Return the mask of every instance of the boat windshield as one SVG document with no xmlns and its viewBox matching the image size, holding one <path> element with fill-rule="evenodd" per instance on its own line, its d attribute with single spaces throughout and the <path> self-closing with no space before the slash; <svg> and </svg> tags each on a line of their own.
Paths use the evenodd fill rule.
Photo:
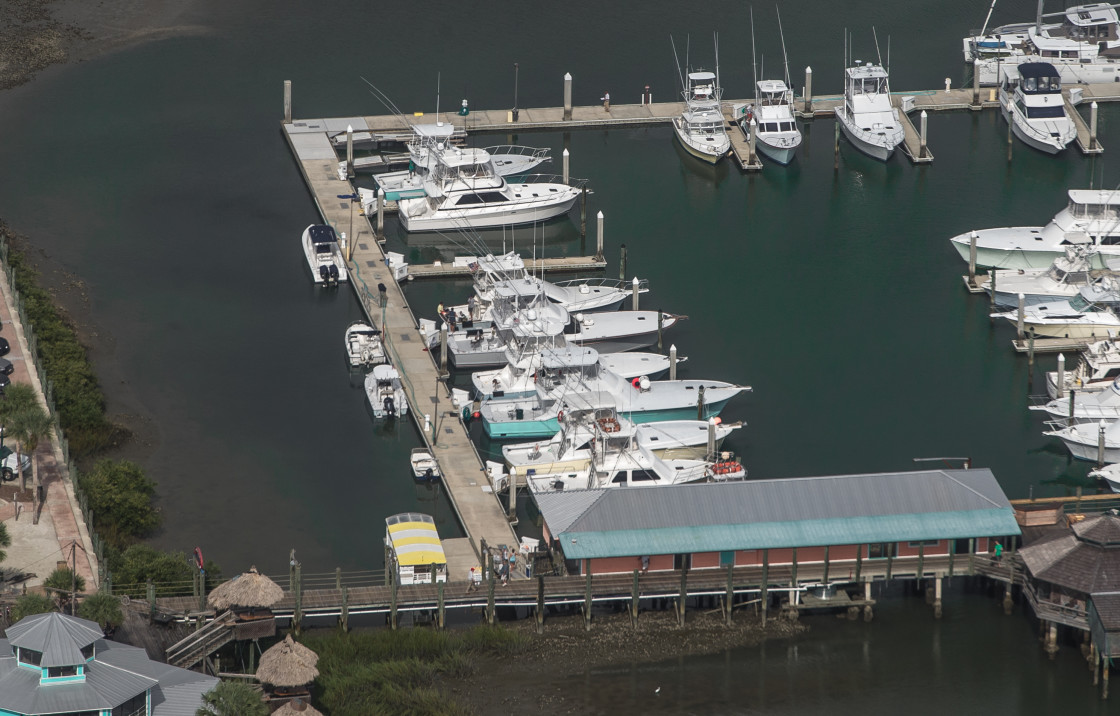
<svg viewBox="0 0 1120 716">
<path fill-rule="evenodd" d="M 1052 118 L 1060 118 L 1065 116 L 1065 107 L 1060 105 L 1042 107 L 1026 106 L 1026 114 L 1029 119 Z"/>
<path fill-rule="evenodd" d="M 1051 266 L 1047 273 L 1047 277 L 1057 282 L 1063 281 L 1068 274 L 1062 269 L 1056 266 Z"/>
<path fill-rule="evenodd" d="M 1068 209 L 1071 215 L 1077 218 L 1095 219 L 1108 221 L 1120 219 L 1120 206 L 1112 204 L 1085 204 L 1076 202 L 1071 200 Z"/>
<path fill-rule="evenodd" d="M 1086 300 L 1083 296 L 1077 295 L 1070 299 L 1069 304 L 1072 309 L 1079 312 L 1088 312 L 1094 310 L 1093 305 L 1090 301 Z"/>
</svg>

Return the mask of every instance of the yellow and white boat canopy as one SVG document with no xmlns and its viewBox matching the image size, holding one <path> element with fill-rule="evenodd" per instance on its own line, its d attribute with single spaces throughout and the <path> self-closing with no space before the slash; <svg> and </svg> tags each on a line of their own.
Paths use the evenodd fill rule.
<svg viewBox="0 0 1120 716">
<path fill-rule="evenodd" d="M 397 563 L 402 566 L 446 565 L 446 557 L 433 518 L 429 515 L 418 513 L 401 513 L 386 518 L 388 544 L 395 555 Z"/>
</svg>

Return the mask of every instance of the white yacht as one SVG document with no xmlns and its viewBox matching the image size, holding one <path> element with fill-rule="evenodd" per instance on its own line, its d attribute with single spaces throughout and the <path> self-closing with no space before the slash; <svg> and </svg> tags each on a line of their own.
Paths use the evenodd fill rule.
<svg viewBox="0 0 1120 716">
<path fill-rule="evenodd" d="M 989 277 L 980 283 L 980 287 L 988 292 L 996 306 L 1018 308 L 1018 295 L 1023 294 L 1025 304 L 1030 305 L 1072 298 L 1084 287 L 1102 275 L 1112 275 L 1112 272 L 1093 271 L 1094 256 L 1082 246 L 1068 246 L 1065 255 L 1058 257 L 1047 269 L 1002 269 L 990 271 Z"/>
<path fill-rule="evenodd" d="M 1114 280 L 1103 279 L 1081 289 L 1071 300 L 1037 304 L 1024 308 L 1024 329 L 1038 337 L 1085 339 L 1098 339 L 1113 338 L 1120 335 L 1120 319 L 1115 311 L 1120 304 L 1120 288 Z M 1018 321 L 1018 309 L 1003 313 L 994 313 L 992 317 L 1003 317 L 1015 325 Z"/>
<path fill-rule="evenodd" d="M 345 333 L 345 346 L 350 366 L 355 368 L 386 363 L 388 359 L 383 344 L 381 331 L 362 321 L 357 321 L 349 325 Z"/>
<path fill-rule="evenodd" d="M 1082 393 L 1099 391 L 1108 388 L 1120 375 L 1120 346 L 1114 340 L 1104 340 L 1089 344 L 1081 353 L 1076 366 L 1066 371 L 1062 377 L 1062 393 L 1065 394 L 1072 390 Z M 1046 374 L 1048 396 L 1053 399 L 1058 397 L 1059 379 L 1057 371 L 1051 371 Z"/>
<path fill-rule="evenodd" d="M 707 163 L 715 164 L 730 152 L 731 144 L 726 129 L 720 101 L 722 92 L 716 73 L 704 71 L 688 72 L 684 90 L 685 110 L 673 120 L 674 131 L 683 148 L 691 155 Z"/>
<path fill-rule="evenodd" d="M 898 109 L 892 105 L 888 81 L 888 73 L 882 66 L 871 63 L 862 64 L 858 61 L 845 70 L 844 102 L 836 109 L 836 117 L 846 137 L 860 151 L 878 160 L 885 161 L 889 159 L 896 148 L 904 140 L 904 132 Z"/>
<path fill-rule="evenodd" d="M 1046 226 L 1020 226 L 986 229 L 967 232 L 951 238 L 952 243 L 965 261 L 969 260 L 970 242 L 975 234 L 978 267 L 1010 269 L 1045 269 L 1065 253 L 1068 247 L 1077 246 L 1093 252 L 1093 264 L 1095 268 L 1105 268 L 1107 259 L 1120 258 L 1120 190 L 1082 190 L 1070 189 L 1068 193 L 1068 204 Z"/>
<path fill-rule="evenodd" d="M 507 350 L 506 365 L 498 369 L 474 372 L 471 379 L 475 394 L 479 399 L 525 397 L 536 393 L 537 372 L 541 364 L 541 354 L 537 352 L 519 355 Z M 601 367 L 618 375 L 627 381 L 644 376 L 655 378 L 669 369 L 669 358 L 660 354 L 644 352 L 599 353 L 599 363 Z M 678 364 L 683 360 L 678 357 Z"/>
<path fill-rule="evenodd" d="M 1029 406 L 1029 410 L 1045 412 L 1054 419 L 1064 420 L 1070 423 L 1096 423 L 1102 420 L 1114 421 L 1120 418 L 1120 379 L 1106 389 L 1087 393 L 1073 392 L 1071 416 L 1071 398 L 1069 392 L 1062 398 L 1057 398 L 1045 403 Z"/>
<path fill-rule="evenodd" d="M 1105 446 L 1104 462 L 1108 464 L 1120 462 L 1120 421 L 1103 422 L 1097 423 L 1081 423 L 1058 429 L 1044 432 L 1043 434 L 1061 439 L 1075 459 L 1097 461 L 1099 454 L 1100 431 L 1103 426 Z"/>
<path fill-rule="evenodd" d="M 1042 62 L 1021 63 L 1017 68 L 1005 68 L 999 91 L 999 99 L 1003 118 L 1010 123 L 1014 135 L 1029 146 L 1049 154 L 1057 154 L 1076 138 L 1076 128 L 1068 114 L 1058 73 L 1051 64 Z"/>
<path fill-rule="evenodd" d="M 302 246 L 315 283 L 334 284 L 347 281 L 348 277 L 346 262 L 336 234 L 332 226 L 326 225 L 309 225 L 302 234 Z"/>
<path fill-rule="evenodd" d="M 370 405 L 376 418 L 392 418 L 405 416 L 408 412 L 408 401 L 399 374 L 396 369 L 387 364 L 374 366 L 374 370 L 365 377 L 365 388 Z"/>
<path fill-rule="evenodd" d="M 460 148 L 438 143 L 428 154 L 429 169 L 422 176 L 423 197 L 402 197 L 397 201 L 400 222 L 407 231 L 445 231 L 469 228 L 476 229 L 540 222 L 565 214 L 580 196 L 581 187 L 553 181 L 553 177 L 523 177 L 515 183 L 508 183 L 498 173 L 488 152 L 479 148 Z"/>
<path fill-rule="evenodd" d="M 783 80 L 763 80 L 756 83 L 757 91 L 755 104 L 746 106 L 738 116 L 738 125 L 749 141 L 752 121 L 757 131 L 756 142 L 757 150 L 774 161 L 782 165 L 787 165 L 795 158 L 796 152 L 802 141 L 802 135 L 797 126 L 793 112 L 793 92 Z"/>
<path fill-rule="evenodd" d="M 963 60 L 976 68 L 981 85 L 994 85 L 1000 82 L 1002 72 L 1023 62 L 1042 61 L 1052 63 L 1065 83 L 1113 83 L 1120 77 L 1120 40 L 1118 16 L 1114 5 L 1103 2 L 1072 6 L 1048 16 L 1061 15 L 1061 22 L 1043 22 L 1042 4 L 1040 0 L 1035 22 L 1017 23 L 1001 26 L 989 31 L 963 39 Z"/>
<path fill-rule="evenodd" d="M 1087 476 L 1100 479 L 1106 482 L 1111 491 L 1115 493 L 1120 493 L 1120 464 L 1111 464 L 1099 469 L 1090 471 Z"/>
<path fill-rule="evenodd" d="M 568 412 L 559 423 L 560 430 L 548 440 L 502 446 L 502 454 L 512 475 L 567 473 L 584 470 L 591 464 L 594 440 L 608 437 L 633 447 L 641 447 L 664 459 L 703 459 L 718 451 L 724 440 L 734 431 L 742 427 L 742 423 L 725 423 L 716 418 L 709 422 L 696 420 L 676 420 L 636 425 L 610 408 Z"/>
</svg>

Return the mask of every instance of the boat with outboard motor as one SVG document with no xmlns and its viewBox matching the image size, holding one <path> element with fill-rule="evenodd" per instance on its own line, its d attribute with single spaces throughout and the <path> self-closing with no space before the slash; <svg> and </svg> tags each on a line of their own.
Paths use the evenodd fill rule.
<svg viewBox="0 0 1120 716">
<path fill-rule="evenodd" d="M 362 321 L 357 321 L 350 324 L 345 333 L 345 346 L 349 364 L 354 368 L 386 363 L 388 359 L 383 344 L 381 331 Z"/>
<path fill-rule="evenodd" d="M 340 243 L 333 227 L 326 225 L 313 225 L 308 226 L 302 234 L 301 241 L 305 256 L 314 281 L 318 283 L 331 285 L 348 280 L 347 266 Z"/>
<path fill-rule="evenodd" d="M 1021 269 L 1046 269 L 1070 247 L 1080 247 L 1092 256 L 1093 268 L 1106 268 L 1108 259 L 1120 258 L 1120 190 L 1086 190 L 1070 189 L 1068 193 L 1068 203 L 1046 226 L 1020 226 L 975 230 L 952 237 L 951 241 L 964 261 L 969 261 L 971 241 L 976 243 L 976 266 L 982 268 Z"/>
<path fill-rule="evenodd" d="M 1077 136 L 1076 128 L 1068 113 L 1066 102 L 1061 90 L 1061 80 L 1053 65 L 1042 62 L 1032 62 L 1005 69 L 998 93 L 1002 116 L 1010 124 L 1013 134 L 1029 146 L 1045 153 L 1056 154 L 1064 150 Z"/>
<path fill-rule="evenodd" d="M 365 378 L 364 385 L 368 400 L 373 411 L 375 418 L 387 418 L 404 417 L 408 412 L 409 407 L 407 399 L 399 373 L 395 368 L 387 364 L 376 365 Z"/>
</svg>

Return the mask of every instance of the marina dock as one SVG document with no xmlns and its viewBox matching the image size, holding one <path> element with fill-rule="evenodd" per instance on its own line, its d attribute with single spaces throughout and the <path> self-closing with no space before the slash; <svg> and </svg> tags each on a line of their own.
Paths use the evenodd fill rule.
<svg viewBox="0 0 1120 716">
<path fill-rule="evenodd" d="M 352 252 L 349 263 L 351 285 L 370 322 L 382 329 L 386 348 L 406 390 L 412 418 L 417 422 L 426 445 L 441 465 L 443 486 L 472 547 L 483 540 L 492 545 L 517 545 L 518 539 L 497 496 L 493 493 L 482 462 L 452 401 L 452 396 L 426 346 L 405 295 L 389 271 L 372 225 L 349 197 L 356 191 L 351 182 L 339 179 L 337 169 L 338 158 L 329 136 L 332 127 L 344 130 L 355 118 L 284 124 L 283 133 L 325 223 L 347 234 Z M 477 563 L 477 552 L 464 563 L 464 549 L 448 553 L 448 566 L 452 574 L 464 574 Z M 402 480 L 409 478 L 407 465 L 389 465 L 386 470 L 399 472 Z"/>
</svg>

